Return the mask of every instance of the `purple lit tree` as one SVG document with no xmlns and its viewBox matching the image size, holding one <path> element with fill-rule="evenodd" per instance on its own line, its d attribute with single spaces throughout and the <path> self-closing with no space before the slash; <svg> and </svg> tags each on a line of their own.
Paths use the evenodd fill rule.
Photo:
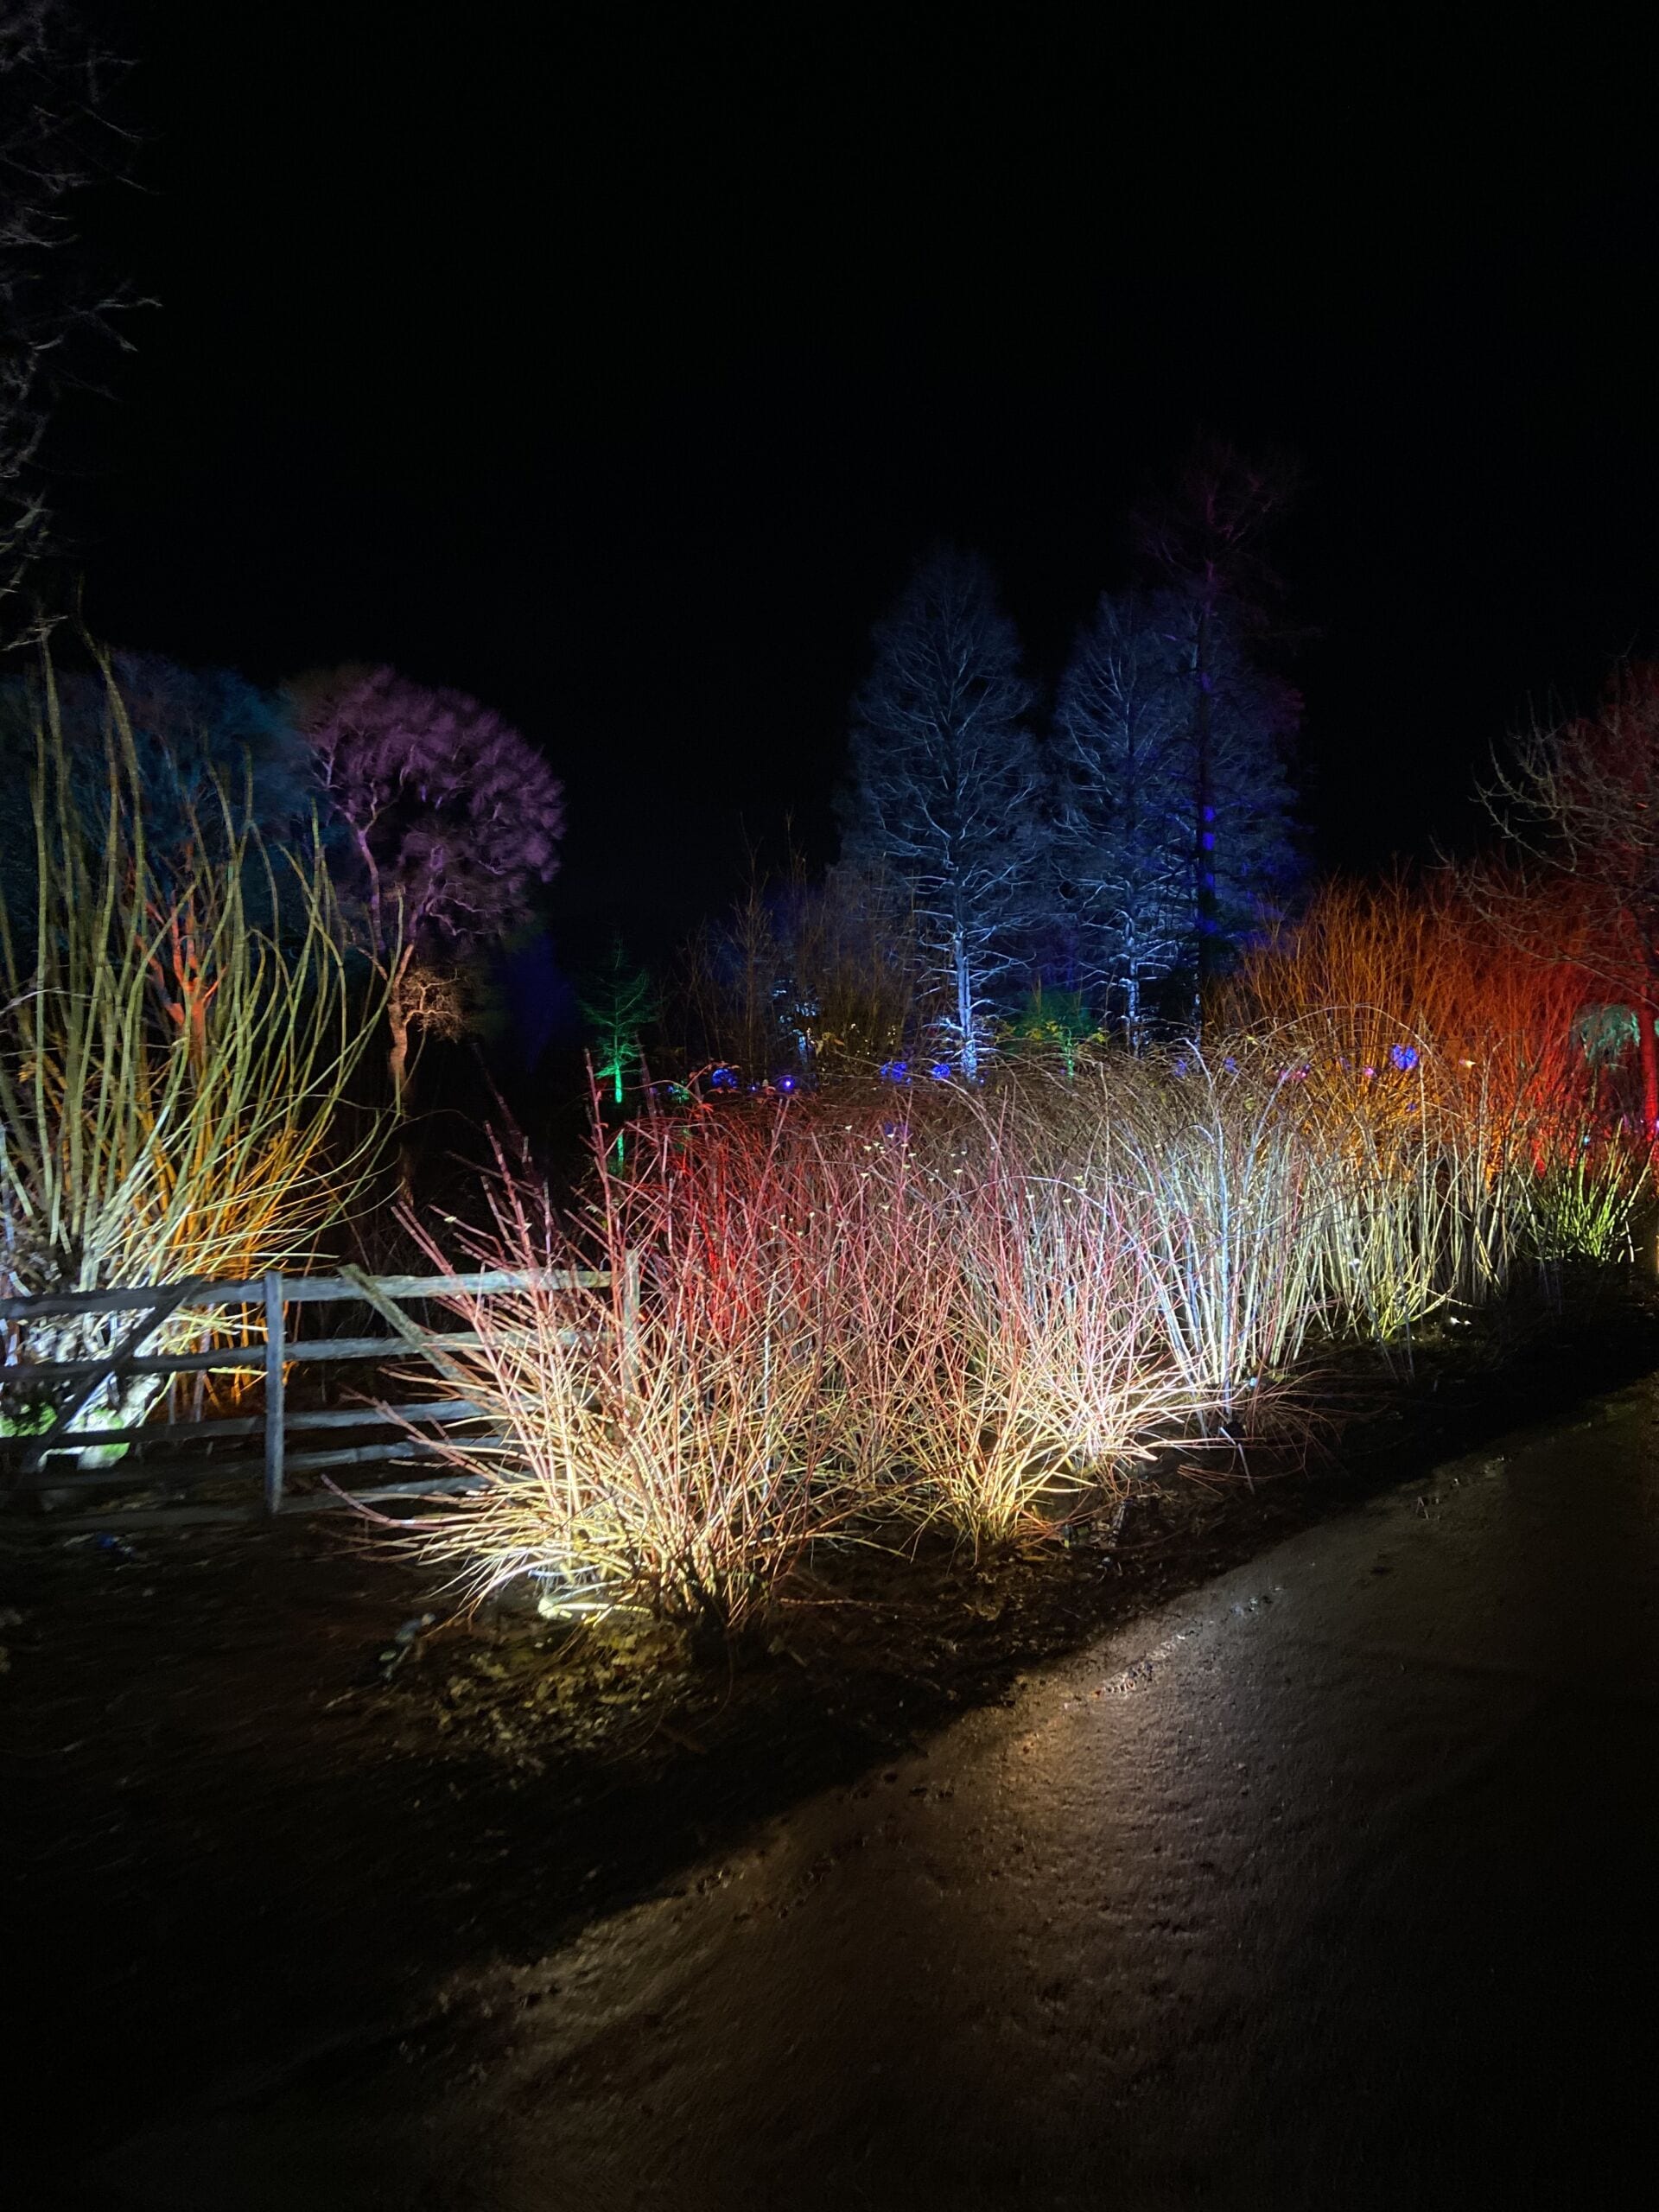
<svg viewBox="0 0 1659 2212">
<path fill-rule="evenodd" d="M 429 688 L 384 667 L 347 671 L 294 689 L 298 718 L 315 754 L 319 781 L 349 843 L 356 880 L 346 884 L 360 907 L 369 950 L 387 985 L 393 1095 L 401 1108 L 409 1071 L 410 1040 L 434 995 L 433 978 L 502 938 L 524 918 L 532 884 L 549 882 L 556 871 L 563 819 L 563 787 L 541 753 L 498 714 L 456 690 Z"/>
</svg>

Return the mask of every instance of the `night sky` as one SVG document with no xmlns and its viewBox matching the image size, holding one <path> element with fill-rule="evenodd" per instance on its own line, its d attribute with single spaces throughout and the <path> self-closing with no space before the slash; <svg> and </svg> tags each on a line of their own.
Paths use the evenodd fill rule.
<svg viewBox="0 0 1659 2212">
<path fill-rule="evenodd" d="M 1659 422 L 1649 334 L 1658 250 L 1643 54 L 1516 51 L 1408 45 L 1344 24 L 1313 49 L 1249 14 L 1234 45 L 1127 16 L 1070 44 L 1027 22 L 983 44 L 957 20 L 783 11 L 240 9 L 171 0 L 117 13 L 137 68 L 123 95 L 140 189 L 105 194 L 91 217 L 97 251 L 162 303 L 130 321 L 139 349 L 61 423 L 60 505 L 76 538 L 92 626 L 107 638 L 270 678 L 340 659 L 384 658 L 499 705 L 547 750 L 567 779 L 570 817 L 555 924 L 577 953 L 620 928 L 651 954 L 733 891 L 747 842 L 775 855 L 787 816 L 811 858 L 833 852 L 829 803 L 870 625 L 930 539 L 956 535 L 989 556 L 1046 685 L 1096 592 L 1125 581 L 1124 508 L 1166 477 L 1198 429 L 1300 454 L 1308 488 L 1280 552 L 1309 642 L 1288 670 L 1306 696 L 1303 815 L 1316 864 L 1365 868 L 1467 836 L 1471 768 L 1531 702 L 1590 698 L 1612 655 L 1659 646 Z"/>
</svg>

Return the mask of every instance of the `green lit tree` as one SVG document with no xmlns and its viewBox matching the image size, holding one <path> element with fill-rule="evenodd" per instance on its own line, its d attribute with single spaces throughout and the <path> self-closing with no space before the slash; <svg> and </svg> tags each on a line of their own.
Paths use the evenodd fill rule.
<svg viewBox="0 0 1659 2212">
<path fill-rule="evenodd" d="M 1045 1049 L 1057 1055 L 1068 1077 L 1075 1074 L 1079 1049 L 1100 1033 L 1083 993 L 1045 986 L 1038 980 L 1025 1007 L 1009 1024 L 1005 1033 L 1007 1041 L 1017 1047 Z"/>
<path fill-rule="evenodd" d="M 658 995 L 649 974 L 632 964 L 620 939 L 613 944 L 607 960 L 580 1001 L 581 1013 L 593 1036 L 594 1076 L 613 1107 L 620 1109 L 625 1103 L 630 1077 L 641 1065 L 641 1033 L 658 1014 Z"/>
</svg>

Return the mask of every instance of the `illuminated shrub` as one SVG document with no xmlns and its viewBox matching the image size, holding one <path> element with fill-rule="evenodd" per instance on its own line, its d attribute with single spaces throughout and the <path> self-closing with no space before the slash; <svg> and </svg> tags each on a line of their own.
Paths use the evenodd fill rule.
<svg viewBox="0 0 1659 2212">
<path fill-rule="evenodd" d="M 1490 950 L 1459 970 L 1435 942 L 1375 912 L 1358 928 L 1257 963 L 1254 1019 L 1233 1033 L 1144 1058 L 1094 1046 L 1065 1063 L 1006 1064 L 985 1088 L 931 1080 L 910 1065 L 789 1097 L 710 1093 L 678 1123 L 644 1123 L 626 1173 L 601 1150 L 588 1211 L 562 1224 L 519 1172 L 498 1180 L 492 1232 L 468 1249 L 485 1267 L 610 1268 L 613 1287 L 459 1306 L 485 1344 L 457 1357 L 495 1433 L 447 1447 L 485 1486 L 418 1532 L 478 1592 L 534 1572 L 553 1605 L 632 1605 L 728 1625 L 760 1609 L 804 1552 L 830 1541 L 891 1541 L 932 1527 L 977 1545 L 1046 1532 L 1128 1485 L 1137 1462 L 1171 1440 L 1243 1446 L 1308 1418 L 1318 1350 L 1348 1341 L 1405 1358 L 1427 1321 L 1499 1296 L 1523 1266 L 1562 1256 L 1618 1257 L 1643 1185 L 1640 1150 L 1596 1122 L 1595 1072 L 1571 1052 L 1571 993 L 1557 991 L 1541 1033 L 1506 1028 L 1519 997 Z M 1405 987 L 1381 1003 L 1319 1007 L 1314 995 L 1343 949 L 1389 947 Z"/>
<path fill-rule="evenodd" d="M 197 1277 L 244 1278 L 309 1256 L 318 1233 L 351 1208 L 374 1153 L 376 1128 L 341 1149 L 336 1116 L 377 1010 L 349 987 L 334 888 L 314 840 L 270 847 L 251 821 L 251 776 L 239 790 L 204 768 L 194 793 L 168 812 L 164 847 L 152 839 L 152 792 L 118 683 L 105 681 L 99 728 L 70 745 L 47 664 L 34 695 L 38 714 L 29 797 L 35 860 L 28 905 L 0 892 L 0 1280 L 9 1295 L 85 1292 Z M 10 1350 L 8 1399 L 26 1401 L 29 1363 L 103 1354 L 126 1325 L 126 1317 L 91 1315 L 35 1325 Z M 83 1427 L 136 1424 L 162 1387 L 151 1376 L 108 1387 L 79 1419 Z M 181 1311 L 148 1347 L 176 1351 L 208 1340 L 213 1322 Z M 85 801 L 95 770 L 104 794 L 98 816 Z"/>
</svg>

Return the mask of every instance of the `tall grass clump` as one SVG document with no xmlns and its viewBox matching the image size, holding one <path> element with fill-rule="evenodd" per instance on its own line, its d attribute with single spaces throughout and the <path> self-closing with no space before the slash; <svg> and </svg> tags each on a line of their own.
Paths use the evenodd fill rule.
<svg viewBox="0 0 1659 2212">
<path fill-rule="evenodd" d="M 1248 962 L 1227 1008 L 1234 1021 L 1266 1032 L 1298 1078 L 1312 1146 L 1324 1149 L 1329 1179 L 1325 1222 L 1322 1298 L 1340 1332 L 1389 1344 L 1408 1337 L 1414 1325 L 1443 1307 L 1484 1306 L 1508 1292 L 1517 1268 L 1576 1254 L 1607 1261 L 1624 1251 L 1645 1173 L 1630 1122 L 1630 1084 L 1583 1049 L 1584 1015 L 1596 982 L 1567 951 L 1549 961 L 1521 950 L 1445 880 L 1422 887 L 1331 886 L 1300 923 Z"/>
<path fill-rule="evenodd" d="M 1264 1385 L 1293 1365 L 1319 1308 L 1316 1240 L 1311 1230 L 1318 1197 L 1317 1151 L 1308 1144 L 1300 1100 L 1287 1101 L 1283 1079 L 1240 1042 L 1236 1048 L 1186 1046 L 1126 1066 L 1120 1063 L 1091 1071 L 1101 1135 L 1093 1173 L 1102 1189 L 1114 1194 L 1128 1230 L 1138 1274 L 1151 1288 L 1161 1339 L 1200 1418 L 1227 1427 L 1262 1403 Z"/>
<path fill-rule="evenodd" d="M 486 1228 L 463 1243 L 474 1265 L 594 1273 L 584 1284 L 455 1304 L 481 1346 L 453 1354 L 460 1382 L 486 1417 L 443 1447 L 479 1486 L 416 1531 L 475 1595 L 533 1573 L 556 1606 L 632 1605 L 727 1628 L 763 1611 L 806 1553 L 835 1542 L 912 1543 L 931 1530 L 979 1548 L 1042 1535 L 1123 1491 L 1147 1457 L 1176 1442 L 1241 1452 L 1294 1443 L 1317 1415 L 1319 1364 L 1338 1346 L 1364 1346 L 1390 1369 L 1410 1363 L 1427 1322 L 1502 1298 L 1522 1270 L 1627 1251 L 1645 1162 L 1573 1039 L 1581 979 L 1528 976 L 1447 894 L 1421 913 L 1401 891 L 1335 893 L 1247 968 L 1203 1041 L 1138 1055 L 1096 1044 L 1051 1067 L 1029 1057 L 1003 1064 L 983 1085 L 845 1077 L 810 1094 L 702 1103 L 639 1126 L 625 1165 L 597 1138 L 587 1205 L 560 1218 L 521 1162 L 498 1162 Z"/>
<path fill-rule="evenodd" d="M 533 1275 L 525 1292 L 448 1301 L 480 1345 L 445 1355 L 455 1384 L 481 1411 L 476 1429 L 450 1433 L 442 1450 L 477 1489 L 420 1524 L 416 1540 L 476 1598 L 532 1574 L 553 1609 L 643 1608 L 671 1619 L 731 1627 L 761 1609 L 806 1549 L 831 1540 L 893 1542 L 932 1527 L 979 1545 L 1052 1529 L 1084 1492 L 1109 1491 L 1192 1405 L 1189 1383 L 1159 1338 L 1160 1309 L 1122 1209 L 1041 1171 L 1024 1148 L 1017 1115 L 963 1096 L 876 1097 L 850 1087 L 830 1096 L 643 1126 L 626 1169 L 596 1141 L 588 1204 L 563 1218 L 520 1161 L 499 1159 L 481 1230 L 420 1233 L 434 1262 Z"/>
<path fill-rule="evenodd" d="M 899 1517 L 944 1527 L 976 1543 L 1007 1541 L 1063 1521 L 1079 1497 L 1116 1488 L 1154 1434 L 1190 1410 L 1190 1390 L 1158 1338 L 1157 1303 L 1121 1206 L 1077 1176 L 1056 1172 L 1044 1138 L 1041 1095 L 1010 1091 L 999 1100 L 916 1101 L 889 1140 L 880 1236 L 859 1240 L 853 1270 L 875 1261 L 875 1285 L 860 1277 L 857 1306 L 834 1332 L 839 1382 L 850 1422 L 876 1408 L 886 1451 L 866 1457 L 862 1502 Z"/>
<path fill-rule="evenodd" d="M 1530 1243 L 1542 1261 L 1574 1260 L 1605 1266 L 1634 1260 L 1636 1218 L 1650 1190 L 1650 1166 L 1648 1149 L 1628 1135 L 1598 1136 L 1586 1129 L 1577 1147 L 1547 1161 L 1533 1184 Z"/>
<path fill-rule="evenodd" d="M 137 753 L 118 690 L 107 681 L 99 748 L 90 760 L 67 741 L 48 664 L 41 682 L 31 782 L 33 898 L 0 882 L 0 1277 L 9 1295 L 85 1292 L 130 1284 L 252 1274 L 307 1255 L 316 1236 L 350 1205 L 374 1153 L 374 1130 L 341 1148 L 338 1114 L 370 1027 L 345 965 L 339 912 L 318 843 L 283 855 L 267 849 L 237 791 L 219 784 L 190 815 L 183 842 L 160 853 L 152 845 Z M 7 1399 L 26 1406 L 32 1362 L 86 1357 L 109 1348 L 124 1317 L 77 1316 L 31 1325 L 8 1345 Z M 86 1410 L 81 1426 L 122 1426 L 139 1418 L 161 1386 L 141 1377 Z M 207 1340 L 209 1317 L 180 1312 L 153 1345 L 174 1351 Z"/>
<path fill-rule="evenodd" d="M 592 1202 L 574 1218 L 564 1218 L 522 1163 L 500 1154 L 487 1185 L 486 1225 L 460 1234 L 459 1249 L 476 1266 L 530 1275 L 528 1289 L 486 1299 L 461 1294 L 446 1301 L 480 1344 L 445 1355 L 450 1378 L 481 1411 L 477 1431 L 451 1433 L 442 1447 L 453 1467 L 478 1479 L 480 1490 L 418 1530 L 426 1554 L 456 1564 L 468 1596 L 477 1600 L 525 1574 L 540 1583 L 548 1611 L 594 1612 L 630 1605 L 690 1625 L 737 1626 L 760 1608 L 832 1509 L 819 1495 L 823 1344 L 801 1301 L 788 1190 L 775 1141 L 719 1148 L 690 1205 L 671 1132 L 647 1132 L 654 1148 L 625 1176 L 598 1147 Z M 447 1268 L 454 1251 L 416 1225 L 435 1264 Z"/>
</svg>

